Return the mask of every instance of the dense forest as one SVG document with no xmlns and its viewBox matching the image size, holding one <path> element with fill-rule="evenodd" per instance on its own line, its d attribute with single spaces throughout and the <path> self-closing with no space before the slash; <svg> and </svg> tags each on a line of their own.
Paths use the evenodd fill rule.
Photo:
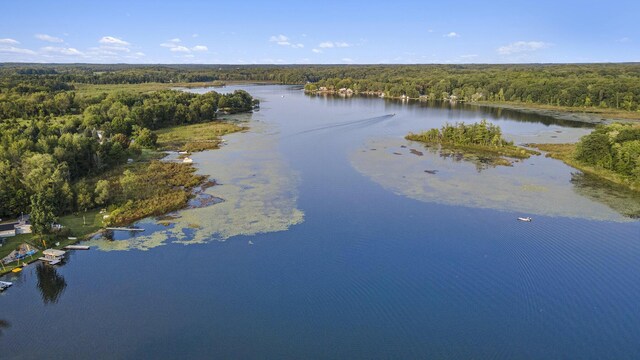
<svg viewBox="0 0 640 360">
<path fill-rule="evenodd" d="M 583 137 L 577 145 L 574 154 L 575 160 L 588 165 L 597 167 L 612 171 L 636 183 L 640 183 L 640 126 L 627 124 L 613 124 L 609 125 L 600 125 L 590 134 Z"/>
<path fill-rule="evenodd" d="M 97 181 L 98 176 L 142 153 L 142 148 L 154 148 L 157 137 L 153 130 L 173 126 L 214 120 L 220 111 L 232 113 L 250 110 L 257 102 L 245 90 L 222 95 L 216 92 L 196 94 L 173 90 L 146 92 L 135 91 L 102 93 L 98 92 L 75 93 L 73 85 L 49 71 L 32 73 L 20 70 L 3 79 L 0 91 L 0 217 L 14 217 L 22 212 L 31 213 L 34 230 L 44 229 L 56 216 L 109 203 L 109 198 L 115 196 L 105 181 Z"/>
<path fill-rule="evenodd" d="M 341 89 L 350 89 L 355 93 L 381 93 L 391 97 L 407 96 L 411 98 L 423 97 L 433 100 L 454 98 L 463 101 L 519 102 L 546 105 L 588 108 L 618 109 L 625 111 L 636 111 L 640 109 L 640 64 L 636 63 L 618 64 L 561 64 L 479 65 L 292 65 L 285 66 L 267 65 L 101 65 L 62 65 L 0 64 L 0 88 L 21 94 L 48 91 L 71 90 L 76 83 L 95 84 L 128 84 L 154 82 L 167 83 L 214 81 L 266 81 L 284 84 L 306 84 L 307 90 L 314 91 L 323 87 L 330 91 Z"/>
</svg>

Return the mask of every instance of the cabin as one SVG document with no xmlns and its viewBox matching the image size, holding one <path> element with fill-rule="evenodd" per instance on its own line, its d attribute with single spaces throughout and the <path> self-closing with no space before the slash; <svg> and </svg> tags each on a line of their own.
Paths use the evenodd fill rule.
<svg viewBox="0 0 640 360">
<path fill-rule="evenodd" d="M 29 224 L 30 215 L 22 215 L 18 220 L 8 221 L 0 224 L 0 239 L 11 237 L 21 234 L 27 234 L 32 232 L 30 222 Z"/>
<path fill-rule="evenodd" d="M 6 223 L 0 224 L 0 238 L 5 238 L 12 237 L 16 235 L 16 226 L 19 224 L 16 222 L 12 222 L 10 223 Z"/>
<path fill-rule="evenodd" d="M 43 251 L 43 257 L 39 258 L 40 260 L 49 262 L 49 264 L 54 265 L 60 263 L 63 259 L 66 252 L 62 250 L 52 249 L 47 249 Z"/>
</svg>

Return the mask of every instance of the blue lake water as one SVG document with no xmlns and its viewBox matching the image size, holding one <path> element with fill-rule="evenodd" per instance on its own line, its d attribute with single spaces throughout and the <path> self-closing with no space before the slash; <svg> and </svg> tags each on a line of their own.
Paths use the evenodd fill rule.
<svg viewBox="0 0 640 360">
<path fill-rule="evenodd" d="M 143 235 L 116 234 L 114 240 L 94 239 L 91 251 L 69 253 L 66 265 L 50 269 L 30 265 L 20 274 L 3 278 L 17 283 L 0 296 L 0 358 L 549 358 L 640 358 L 640 222 L 623 215 L 640 204 L 635 195 L 613 188 L 601 194 L 598 183 L 581 180 L 580 174 L 560 162 L 539 156 L 505 167 L 494 168 L 442 156 L 403 139 L 405 134 L 439 126 L 446 122 L 488 120 L 501 126 L 505 135 L 518 143 L 574 141 L 591 130 L 585 126 L 537 116 L 459 105 L 433 105 L 368 98 L 309 97 L 293 86 L 244 86 L 263 101 L 259 112 L 236 118 L 249 120 L 250 132 L 226 136 L 228 144 L 221 149 L 192 156 L 198 168 L 221 183 L 207 191 L 225 201 L 206 208 L 181 211 L 168 225 L 152 219 L 139 222 L 146 230 Z M 531 224 L 516 221 L 517 216 L 533 216 Z"/>
</svg>

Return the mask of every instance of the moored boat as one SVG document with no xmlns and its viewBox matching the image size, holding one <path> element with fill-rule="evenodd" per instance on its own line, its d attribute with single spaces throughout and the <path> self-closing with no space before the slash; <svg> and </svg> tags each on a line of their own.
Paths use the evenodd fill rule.
<svg viewBox="0 0 640 360">
<path fill-rule="evenodd" d="M 10 282 L 0 281 L 0 291 L 3 291 L 9 287 L 13 285 L 14 284 Z"/>
<path fill-rule="evenodd" d="M 532 218 L 530 217 L 518 217 L 519 222 L 520 221 L 527 222 L 531 222 L 532 220 Z"/>
</svg>

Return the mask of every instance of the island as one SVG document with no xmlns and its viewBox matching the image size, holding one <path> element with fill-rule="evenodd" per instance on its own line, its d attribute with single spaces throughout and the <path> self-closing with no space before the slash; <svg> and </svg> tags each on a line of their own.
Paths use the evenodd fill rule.
<svg viewBox="0 0 640 360">
<path fill-rule="evenodd" d="M 435 128 L 419 133 L 411 133 L 404 137 L 408 140 L 424 143 L 427 146 L 437 146 L 443 149 L 459 151 L 464 156 L 481 156 L 483 160 L 493 165 L 511 166 L 513 161 L 507 158 L 518 159 L 524 159 L 528 158 L 532 155 L 538 155 L 539 153 L 535 151 L 516 146 L 511 142 L 504 139 L 500 127 L 490 123 L 483 119 L 481 122 L 472 124 L 459 123 L 453 124 L 446 123 L 441 129 Z"/>
</svg>

